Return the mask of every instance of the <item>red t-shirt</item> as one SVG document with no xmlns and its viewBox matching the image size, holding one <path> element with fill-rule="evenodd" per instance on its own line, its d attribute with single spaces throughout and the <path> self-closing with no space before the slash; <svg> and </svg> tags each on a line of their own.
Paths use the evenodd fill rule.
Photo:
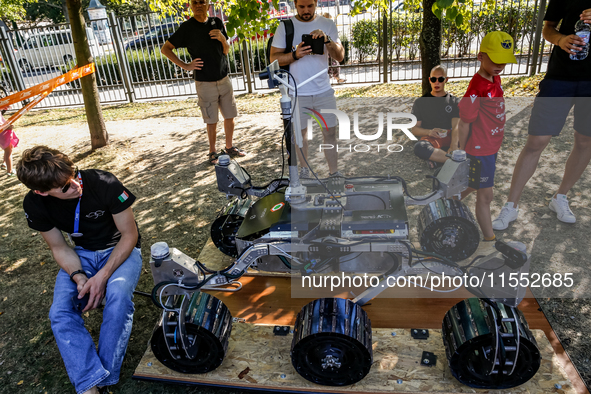
<svg viewBox="0 0 591 394">
<path fill-rule="evenodd" d="M 465 151 L 469 154 L 475 156 L 485 156 L 497 153 L 501 146 L 504 134 L 505 116 L 505 105 L 501 83 L 501 79 L 498 75 L 493 77 L 493 83 L 478 74 L 475 74 L 470 82 L 469 86 L 464 96 L 459 103 L 460 115 L 461 120 L 466 123 L 471 123 L 471 130 L 466 144 Z"/>
</svg>

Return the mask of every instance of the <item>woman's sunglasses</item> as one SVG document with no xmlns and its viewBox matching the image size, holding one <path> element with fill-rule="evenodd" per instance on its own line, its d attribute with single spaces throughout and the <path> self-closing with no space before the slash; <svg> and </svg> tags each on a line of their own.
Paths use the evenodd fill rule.
<svg viewBox="0 0 591 394">
<path fill-rule="evenodd" d="M 447 79 L 444 77 L 430 77 L 429 80 L 433 83 L 437 82 L 437 81 L 441 83 L 442 83 Z"/>
<path fill-rule="evenodd" d="M 70 179 L 67 184 L 62 187 L 61 189 L 62 193 L 66 193 L 69 189 L 71 185 L 72 180 L 76 178 L 77 178 L 79 172 L 77 167 L 74 176 L 74 178 Z"/>
</svg>

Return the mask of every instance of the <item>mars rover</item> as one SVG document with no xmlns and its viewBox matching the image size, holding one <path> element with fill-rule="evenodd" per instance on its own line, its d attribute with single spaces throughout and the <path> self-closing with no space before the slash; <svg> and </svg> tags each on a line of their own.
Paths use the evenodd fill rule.
<svg viewBox="0 0 591 394">
<path fill-rule="evenodd" d="M 233 319 L 224 302 L 200 290 L 210 289 L 236 291 L 242 288 L 239 279 L 250 267 L 265 271 L 286 271 L 296 275 L 313 275 L 373 273 L 382 284 L 393 278 L 424 275 L 430 273 L 479 278 L 493 273 L 526 272 L 529 268 L 529 259 L 523 244 L 496 242 L 497 251 L 486 256 L 478 256 L 464 266 L 457 263 L 474 255 L 479 243 L 479 232 L 471 212 L 456 196 L 480 178 L 463 151 L 455 151 L 434 179 L 432 193 L 417 197 L 410 195 L 405 180 L 397 176 L 350 178 L 340 176 L 326 179 L 299 179 L 295 155 L 288 151 L 289 179 L 282 177 L 260 187 L 254 186 L 248 172 L 227 156 L 221 156 L 216 169 L 218 188 L 230 198 L 211 226 L 211 237 L 218 249 L 237 260 L 226 269 L 215 271 L 161 242 L 153 244 L 150 264 L 155 284 L 151 298 L 164 311 L 150 343 L 154 354 L 166 367 L 185 373 L 204 373 L 219 367 L 226 355 Z M 500 286 L 492 280 L 474 287 L 463 283 L 477 297 L 464 300 L 449 310 L 442 323 L 442 336 L 451 373 L 462 383 L 475 388 L 502 389 L 514 387 L 529 380 L 540 367 L 540 354 L 535 340 L 517 306 L 525 294 L 525 288 L 507 288 Z M 329 297 L 317 299 L 304 306 L 296 318 L 290 355 L 293 367 L 304 378 L 319 385 L 337 386 L 350 385 L 363 379 L 369 371 L 373 361 L 371 321 L 362 306 L 383 291 L 384 286 L 371 286 L 353 299 Z M 274 64 L 268 67 L 266 76 L 271 87 L 279 85 L 286 140 L 301 146 L 298 112 L 288 94 L 288 75 Z M 410 205 L 422 205 L 417 224 L 420 248 L 416 249 L 410 241 L 410 230 L 406 207 Z"/>
</svg>

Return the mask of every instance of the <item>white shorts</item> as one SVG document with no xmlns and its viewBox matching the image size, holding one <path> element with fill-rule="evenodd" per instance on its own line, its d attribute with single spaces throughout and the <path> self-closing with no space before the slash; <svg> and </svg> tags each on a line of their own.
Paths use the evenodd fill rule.
<svg viewBox="0 0 591 394">
<path fill-rule="evenodd" d="M 336 127 L 337 123 L 336 115 L 332 114 L 322 114 L 320 109 L 337 109 L 336 100 L 333 89 L 332 88 L 327 91 L 314 96 L 298 96 L 298 101 L 299 107 L 301 128 L 306 130 L 309 118 L 314 122 L 318 121 L 320 124 L 322 129 Z"/>
</svg>

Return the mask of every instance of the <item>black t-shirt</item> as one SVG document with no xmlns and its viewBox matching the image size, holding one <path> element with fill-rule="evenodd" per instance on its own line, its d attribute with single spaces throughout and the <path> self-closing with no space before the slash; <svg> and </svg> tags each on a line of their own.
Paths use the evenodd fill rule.
<svg viewBox="0 0 591 394">
<path fill-rule="evenodd" d="M 587 81 L 591 80 L 591 54 L 585 60 L 574 60 L 570 59 L 570 55 L 563 50 L 558 46 L 554 46 L 549 62 L 546 78 L 559 80 L 580 81 L 584 80 Z M 563 21 L 560 25 L 559 32 L 565 35 L 570 35 L 575 33 L 575 24 L 580 18 L 580 14 L 585 10 L 591 8 L 591 0 L 550 0 L 544 19 L 547 21 L 558 22 Z"/>
<path fill-rule="evenodd" d="M 92 251 L 103 250 L 115 246 L 121 238 L 121 234 L 115 224 L 112 215 L 121 213 L 132 205 L 136 198 L 113 174 L 99 170 L 92 169 L 80 171 L 83 185 L 83 194 L 81 199 L 79 229 L 82 236 L 72 238 L 76 245 Z M 45 232 L 57 228 L 68 233 L 72 233 L 74 228 L 75 214 L 78 198 L 63 200 L 50 196 L 41 196 L 31 191 L 25 197 L 23 204 L 29 227 L 40 232 Z M 138 229 L 138 240 L 136 247 L 140 248 L 141 240 Z"/>
<path fill-rule="evenodd" d="M 449 93 L 442 97 L 435 97 L 429 92 L 428 92 L 414 102 L 411 113 L 415 115 L 418 121 L 421 121 L 421 128 L 428 129 L 439 128 L 448 130 L 452 129 L 452 118 L 460 118 L 458 104 L 460 100 Z"/>
<path fill-rule="evenodd" d="M 209 32 L 215 29 L 219 29 L 226 38 L 228 38 L 223 22 L 217 17 L 209 17 L 205 23 L 197 21 L 193 16 L 190 19 L 182 23 L 179 28 L 168 40 L 175 48 L 187 48 L 192 59 L 200 58 L 203 62 L 203 66 L 201 70 L 193 70 L 193 76 L 196 81 L 206 82 L 218 81 L 228 75 L 229 68 L 227 59 L 223 52 L 223 45 L 219 40 L 210 38 Z"/>
</svg>

